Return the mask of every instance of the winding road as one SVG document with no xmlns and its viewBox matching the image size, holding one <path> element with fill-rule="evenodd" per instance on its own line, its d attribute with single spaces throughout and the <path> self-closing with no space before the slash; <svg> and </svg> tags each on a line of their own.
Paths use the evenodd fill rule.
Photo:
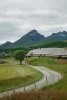
<svg viewBox="0 0 67 100">
<path fill-rule="evenodd" d="M 15 92 L 23 92 L 28 91 L 34 89 L 39 89 L 50 84 L 56 83 L 57 82 L 62 78 L 61 75 L 60 73 L 59 75 L 59 73 L 48 69 L 44 67 L 38 66 L 40 67 L 37 66 L 27 65 L 41 72 L 42 74 L 43 72 L 43 76 L 42 79 L 41 79 L 38 81 L 32 84 L 25 87 L 23 87 L 13 90 L 1 93 L 0 92 L 0 97 L 4 97 L 2 96 L 13 94 Z"/>
</svg>

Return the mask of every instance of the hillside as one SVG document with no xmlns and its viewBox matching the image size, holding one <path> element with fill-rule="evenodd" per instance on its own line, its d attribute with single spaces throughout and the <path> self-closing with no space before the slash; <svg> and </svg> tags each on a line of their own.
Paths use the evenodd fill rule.
<svg viewBox="0 0 67 100">
<path fill-rule="evenodd" d="M 15 42 L 14 41 L 13 46 L 25 46 L 35 44 L 37 42 L 43 41 L 45 38 L 44 36 L 37 32 L 37 30 L 33 30 L 31 31 L 25 35 Z"/>
<path fill-rule="evenodd" d="M 62 48 L 67 48 L 67 41 L 58 41 L 60 42 L 56 42 L 44 43 L 38 44 L 28 47 L 32 49 L 41 48 L 49 48 L 53 47 L 53 48 L 57 47 Z"/>
<path fill-rule="evenodd" d="M 52 33 L 50 36 L 46 37 L 46 41 L 60 41 L 67 40 L 67 32 L 66 31 L 62 31 L 64 32 Z"/>
<path fill-rule="evenodd" d="M 11 52 L 12 53 L 16 51 L 17 50 L 24 50 L 27 54 L 30 50 L 40 48 L 44 48 L 55 47 L 53 48 L 58 47 L 63 48 L 67 48 L 67 41 L 59 41 L 61 42 L 56 42 L 46 43 L 42 43 L 30 46 L 24 46 L 26 47 L 21 46 L 23 47 L 11 48 L 0 48 L 0 52 Z"/>
<path fill-rule="evenodd" d="M 11 46 L 12 44 L 12 42 L 7 41 L 7 42 L 1 45 L 0 46 L 0 47 L 5 48 L 3 47 L 7 48 Z"/>
</svg>

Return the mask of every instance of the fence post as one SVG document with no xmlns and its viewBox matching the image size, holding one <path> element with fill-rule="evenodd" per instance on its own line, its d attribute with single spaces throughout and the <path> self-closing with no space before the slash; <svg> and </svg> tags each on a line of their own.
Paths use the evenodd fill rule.
<svg viewBox="0 0 67 100">
<path fill-rule="evenodd" d="M 48 86 L 48 80 L 46 75 L 46 82 Z"/>
<path fill-rule="evenodd" d="M 36 83 L 34 83 L 35 91 L 36 89 Z"/>
<path fill-rule="evenodd" d="M 61 79 L 63 79 L 63 75 L 61 73 Z"/>
<path fill-rule="evenodd" d="M 58 83 L 60 79 L 59 78 L 58 76 Z"/>
<path fill-rule="evenodd" d="M 54 74 L 53 76 L 53 83 L 54 81 Z"/>
<path fill-rule="evenodd" d="M 25 91 L 25 86 L 24 88 L 24 93 Z"/>
</svg>

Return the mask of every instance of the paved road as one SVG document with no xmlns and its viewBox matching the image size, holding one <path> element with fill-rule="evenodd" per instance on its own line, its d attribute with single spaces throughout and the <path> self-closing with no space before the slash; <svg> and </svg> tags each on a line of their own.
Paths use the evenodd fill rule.
<svg viewBox="0 0 67 100">
<path fill-rule="evenodd" d="M 37 82 L 32 84 L 25 87 L 20 88 L 13 90 L 1 93 L 0 92 L 0 97 L 4 96 L 5 95 L 9 95 L 13 93 L 14 92 L 23 92 L 28 91 L 34 89 L 39 89 L 43 87 L 44 86 L 48 86 L 46 85 L 52 84 L 58 82 L 61 78 L 61 74 L 58 73 L 50 70 L 44 67 L 40 67 L 39 65 L 39 67 L 35 66 L 27 65 L 43 73 L 43 76 L 41 80 L 37 81 Z"/>
</svg>

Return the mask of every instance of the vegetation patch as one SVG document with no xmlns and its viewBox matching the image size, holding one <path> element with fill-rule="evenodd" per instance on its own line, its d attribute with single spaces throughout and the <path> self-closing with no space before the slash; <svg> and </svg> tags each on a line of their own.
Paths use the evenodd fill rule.
<svg viewBox="0 0 67 100">
<path fill-rule="evenodd" d="M 24 93 L 16 93 L 18 94 L 15 93 L 10 96 L 5 96 L 2 98 L 0 98 L 0 100 L 67 100 L 67 92 L 63 91 L 57 91 L 53 90 L 55 91 L 32 91 Z"/>
<path fill-rule="evenodd" d="M 64 64 L 62 63 L 66 64 L 65 63 L 67 64 L 67 59 L 61 59 L 56 61 L 59 63 L 60 63 Z"/>
<path fill-rule="evenodd" d="M 0 68 L 0 92 L 2 92 L 17 88 L 26 86 L 33 83 L 34 82 L 40 80 L 42 77 L 43 76 L 42 73 L 41 73 L 38 71 L 30 67 L 28 67 L 21 65 L 7 63 L 2 65 L 1 63 Z"/>
</svg>

